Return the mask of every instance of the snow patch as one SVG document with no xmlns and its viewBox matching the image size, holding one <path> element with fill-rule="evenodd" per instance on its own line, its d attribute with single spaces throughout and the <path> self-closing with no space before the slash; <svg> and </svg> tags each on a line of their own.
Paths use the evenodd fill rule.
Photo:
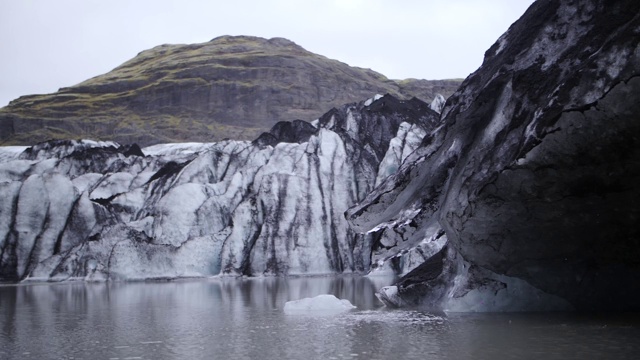
<svg viewBox="0 0 640 360">
<path fill-rule="evenodd" d="M 367 99 L 364 103 L 364 106 L 369 106 L 374 102 L 378 100 L 384 96 L 380 94 L 377 94 L 372 98 Z"/>
<path fill-rule="evenodd" d="M 510 120 L 512 110 L 511 109 L 510 102 L 512 95 L 512 84 L 510 80 L 505 86 L 500 97 L 491 121 L 485 129 L 483 136 L 483 143 L 488 144 L 494 141 L 498 133 L 504 129 Z"/>
<path fill-rule="evenodd" d="M 22 152 L 28 148 L 28 146 L 3 146 L 1 147 L 0 148 L 0 163 L 6 162 L 14 160 L 18 158 Z"/>
<path fill-rule="evenodd" d="M 142 150 L 145 155 L 157 156 L 178 155 L 184 155 L 197 153 L 208 150 L 217 143 L 197 143 L 193 142 L 191 143 L 178 143 L 158 144 L 143 148 Z"/>
<path fill-rule="evenodd" d="M 98 141 L 87 139 L 83 139 L 77 144 L 80 145 L 84 145 L 91 148 L 99 147 L 100 148 L 114 147 L 117 148 L 120 146 L 117 142 L 111 141 Z"/>
<path fill-rule="evenodd" d="M 497 40 L 498 44 L 498 49 L 496 50 L 494 55 L 497 55 L 502 52 L 505 47 L 507 43 L 506 39 L 507 35 L 510 32 L 507 31 Z"/>
<path fill-rule="evenodd" d="M 430 108 L 440 114 L 445 106 L 446 100 L 443 95 L 437 93 L 430 105 Z"/>
</svg>

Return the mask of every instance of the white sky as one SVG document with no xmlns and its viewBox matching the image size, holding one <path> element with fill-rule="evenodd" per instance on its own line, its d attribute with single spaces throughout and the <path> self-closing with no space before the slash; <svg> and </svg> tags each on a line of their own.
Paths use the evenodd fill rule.
<svg viewBox="0 0 640 360">
<path fill-rule="evenodd" d="M 0 107 L 21 95 L 56 92 L 58 88 L 73 85 L 91 77 L 107 72 L 144 50 L 162 44 L 205 42 L 222 35 L 253 35 L 267 38 L 284 36 L 310 51 L 356 66 L 373 69 L 392 79 L 413 78 L 436 79 L 465 77 L 480 66 L 485 52 L 523 13 L 534 0 L 236 0 L 0 0 Z"/>
</svg>

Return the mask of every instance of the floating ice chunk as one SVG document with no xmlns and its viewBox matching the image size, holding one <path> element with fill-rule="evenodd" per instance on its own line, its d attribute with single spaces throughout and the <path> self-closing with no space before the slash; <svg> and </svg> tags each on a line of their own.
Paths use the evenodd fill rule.
<svg viewBox="0 0 640 360">
<path fill-rule="evenodd" d="M 288 314 L 315 313 L 341 313 L 356 308 L 355 306 L 351 304 L 349 300 L 343 299 L 339 299 L 333 295 L 328 294 L 324 294 L 311 298 L 307 298 L 296 300 L 286 302 L 284 306 L 284 312 Z"/>
</svg>

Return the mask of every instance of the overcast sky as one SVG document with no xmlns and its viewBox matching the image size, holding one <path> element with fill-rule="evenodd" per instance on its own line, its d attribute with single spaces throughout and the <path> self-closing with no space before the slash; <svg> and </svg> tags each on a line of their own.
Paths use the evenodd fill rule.
<svg viewBox="0 0 640 360">
<path fill-rule="evenodd" d="M 222 35 L 253 35 L 267 38 L 284 36 L 310 51 L 356 66 L 370 68 L 394 79 L 413 78 L 435 79 L 464 78 L 480 66 L 484 53 L 509 26 L 523 14 L 533 0 L 257 0 L 136 0 L 0 0 L 0 107 L 21 95 L 56 92 L 59 87 L 71 86 L 91 77 L 107 72 L 144 50 L 161 44 L 194 43 L 205 42 Z"/>
</svg>

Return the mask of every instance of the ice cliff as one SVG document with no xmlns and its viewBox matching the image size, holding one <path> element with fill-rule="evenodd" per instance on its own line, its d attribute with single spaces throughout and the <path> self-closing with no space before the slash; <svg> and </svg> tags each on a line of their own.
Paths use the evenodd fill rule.
<svg viewBox="0 0 640 360">
<path fill-rule="evenodd" d="M 344 217 L 344 211 L 371 192 L 375 184 L 396 171 L 404 159 L 437 124 L 439 117 L 427 104 L 417 99 L 402 101 L 388 95 L 334 109 L 311 124 L 303 121 L 281 122 L 252 142 L 240 141 L 157 145 L 142 149 L 110 142 L 78 141 L 50 141 L 27 148 L 4 147 L 0 151 L 0 280 L 137 279 L 210 276 L 214 275 L 317 274 L 364 272 L 370 268 L 370 237 L 353 232 Z"/>
<path fill-rule="evenodd" d="M 449 98 L 442 111 L 442 125 L 428 135 L 401 168 L 347 213 L 348 220 L 361 232 L 370 231 L 373 239 L 373 262 L 383 270 L 392 267 L 406 275 L 393 286 L 382 289 L 378 296 L 390 306 L 417 305 L 450 310 L 543 310 L 572 308 L 582 310 L 640 310 L 640 188 L 640 2 L 587 0 L 577 1 L 538 0 L 486 53 L 483 65 L 463 82 L 459 91 Z"/>
</svg>

